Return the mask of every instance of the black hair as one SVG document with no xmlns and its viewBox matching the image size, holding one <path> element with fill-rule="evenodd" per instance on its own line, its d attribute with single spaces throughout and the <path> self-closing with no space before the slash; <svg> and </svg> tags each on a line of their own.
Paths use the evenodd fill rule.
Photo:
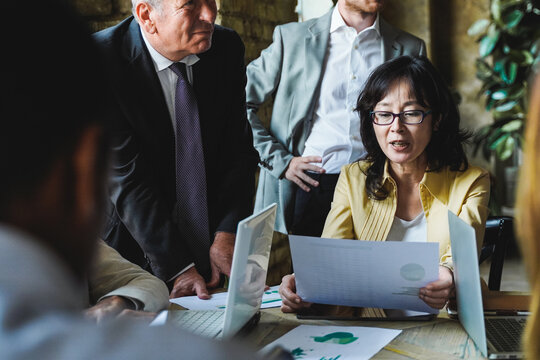
<svg viewBox="0 0 540 360">
<path fill-rule="evenodd" d="M 452 171 L 465 171 L 468 167 L 468 161 L 462 146 L 470 136 L 467 132 L 460 130 L 460 115 L 456 104 L 449 89 L 440 74 L 426 57 L 418 57 L 402 56 L 387 62 L 377 67 L 369 77 L 363 90 L 359 96 L 356 109 L 359 113 L 361 120 L 361 135 L 364 146 L 367 152 L 365 159 L 371 162 L 366 172 L 366 191 L 370 197 L 379 200 L 385 199 L 389 193 L 383 188 L 382 179 L 386 158 L 378 143 L 374 130 L 370 113 L 374 108 L 387 94 L 390 89 L 398 80 L 407 82 L 418 103 L 432 111 L 433 127 L 432 137 L 426 149 L 428 171 L 439 171 L 445 167 L 449 167 Z"/>
<path fill-rule="evenodd" d="M 28 0 L 24 1 L 9 1 L 3 4 L 6 15 L 4 29 L 9 29 L 2 41 L 3 54 L 0 61 L 0 214 L 10 199 L 35 190 L 50 172 L 55 160 L 70 155 L 84 130 L 95 124 L 102 126 L 105 122 L 104 116 L 108 92 L 102 65 L 89 31 L 78 15 L 63 1 Z"/>
</svg>

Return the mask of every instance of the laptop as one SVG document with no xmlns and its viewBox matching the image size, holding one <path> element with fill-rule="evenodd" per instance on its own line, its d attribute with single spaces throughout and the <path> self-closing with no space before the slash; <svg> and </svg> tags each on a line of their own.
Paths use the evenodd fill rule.
<svg viewBox="0 0 540 360">
<path fill-rule="evenodd" d="M 264 292 L 277 206 L 275 203 L 239 222 L 236 237 L 228 289 L 228 295 L 225 310 L 174 310 L 161 312 L 153 323 L 167 322 L 198 335 L 214 338 L 230 338 L 238 333 L 247 331 L 258 323 L 260 316 L 260 308 Z"/>
<path fill-rule="evenodd" d="M 484 314 L 482 299 L 475 232 L 473 228 L 450 211 L 448 213 L 450 235 L 457 296 L 458 317 L 462 325 L 482 354 L 490 359 L 519 359 L 524 357 L 521 347 L 521 336 L 528 316 L 488 316 Z"/>
</svg>

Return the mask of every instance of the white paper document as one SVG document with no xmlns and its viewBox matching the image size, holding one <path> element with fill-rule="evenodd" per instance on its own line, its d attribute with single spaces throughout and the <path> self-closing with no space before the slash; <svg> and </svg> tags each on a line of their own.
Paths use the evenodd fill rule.
<svg viewBox="0 0 540 360">
<path fill-rule="evenodd" d="M 300 325 L 275 341 L 269 344 L 265 349 L 279 345 L 290 351 L 294 359 L 311 360 L 330 360 L 369 359 L 372 357 L 399 334 L 402 330 L 396 330 L 368 327 L 352 327 L 330 326 Z"/>
<path fill-rule="evenodd" d="M 226 292 L 212 294 L 211 299 L 205 300 L 200 299 L 196 296 L 189 296 L 170 299 L 170 302 L 177 304 L 189 310 L 216 310 L 225 309 L 226 306 L 228 293 Z M 274 286 L 265 291 L 262 298 L 261 308 L 265 308 L 280 307 L 282 303 L 278 290 L 279 286 Z"/>
<path fill-rule="evenodd" d="M 305 301 L 324 304 L 410 310 L 432 313 L 438 313 L 438 310 L 430 307 L 418 297 L 419 289 L 438 279 L 438 242 L 382 242 L 320 238 L 289 235 L 290 245 L 296 280 L 297 293 Z"/>
</svg>

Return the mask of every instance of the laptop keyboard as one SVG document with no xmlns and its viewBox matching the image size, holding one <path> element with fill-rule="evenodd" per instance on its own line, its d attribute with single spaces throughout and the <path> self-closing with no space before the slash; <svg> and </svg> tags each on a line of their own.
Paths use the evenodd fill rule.
<svg viewBox="0 0 540 360">
<path fill-rule="evenodd" d="M 207 337 L 220 337 L 223 326 L 224 315 L 225 311 L 220 310 L 210 311 L 193 311 L 188 310 L 184 311 L 176 311 L 172 312 L 170 320 L 183 329 L 195 334 Z"/>
<path fill-rule="evenodd" d="M 487 337 L 488 341 L 495 347 L 498 352 L 518 352 L 521 348 L 521 336 L 526 322 L 526 318 L 486 318 L 485 320 Z"/>
</svg>

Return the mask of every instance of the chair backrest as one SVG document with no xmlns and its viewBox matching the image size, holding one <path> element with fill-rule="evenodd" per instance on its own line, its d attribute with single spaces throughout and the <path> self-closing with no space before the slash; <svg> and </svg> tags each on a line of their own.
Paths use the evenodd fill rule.
<svg viewBox="0 0 540 360">
<path fill-rule="evenodd" d="M 491 257 L 491 264 L 489 273 L 488 286 L 489 290 L 500 290 L 501 280 L 505 256 L 510 242 L 514 241 L 513 217 L 492 217 L 488 218 L 479 262 L 480 263 Z"/>
</svg>

